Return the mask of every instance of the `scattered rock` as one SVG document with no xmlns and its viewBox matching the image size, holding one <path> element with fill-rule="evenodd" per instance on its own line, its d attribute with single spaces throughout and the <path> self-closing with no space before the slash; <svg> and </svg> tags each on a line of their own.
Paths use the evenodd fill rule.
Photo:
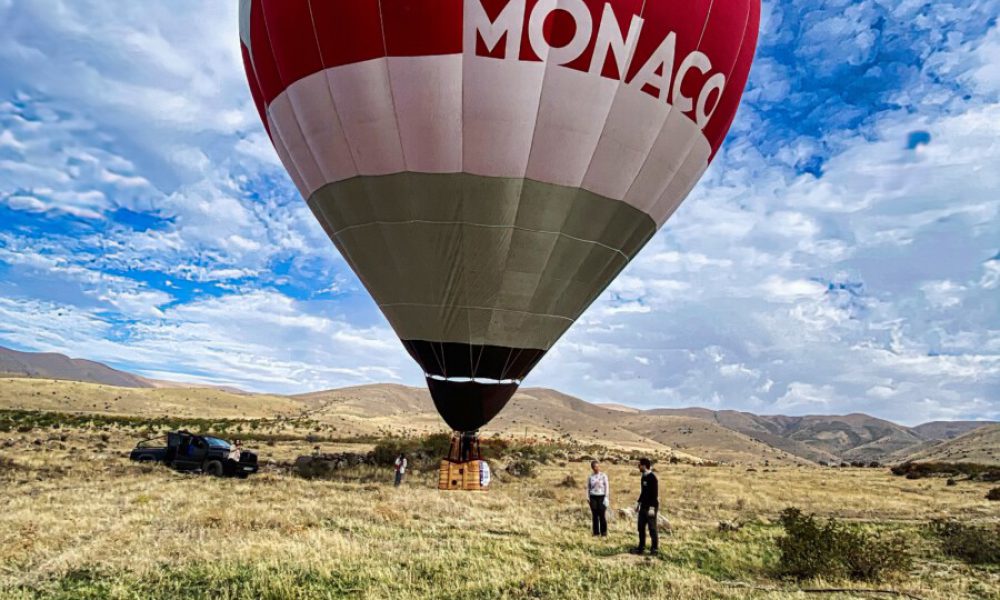
<svg viewBox="0 0 1000 600">
<path fill-rule="evenodd" d="M 671 523 L 667 517 L 661 513 L 658 513 L 657 518 L 657 524 L 659 532 L 669 535 L 673 532 Z"/>
<path fill-rule="evenodd" d="M 723 533 L 736 532 L 740 531 L 742 528 L 742 524 L 738 522 L 734 521 L 720 521 L 718 525 L 718 531 Z"/>
<path fill-rule="evenodd" d="M 331 454 L 315 453 L 317 454 L 299 456 L 292 466 L 292 471 L 299 476 L 309 479 L 329 477 L 337 470 L 365 465 L 374 465 L 372 456 L 353 453 L 337 453 Z"/>
</svg>

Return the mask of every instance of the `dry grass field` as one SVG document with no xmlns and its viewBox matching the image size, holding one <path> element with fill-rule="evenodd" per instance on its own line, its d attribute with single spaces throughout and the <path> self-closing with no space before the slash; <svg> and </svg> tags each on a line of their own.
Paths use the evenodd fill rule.
<svg viewBox="0 0 1000 600">
<path fill-rule="evenodd" d="M 19 378 L 0 378 L 0 408 L 173 419 L 245 419 L 272 420 L 269 429 L 294 421 L 309 421 L 319 436 L 330 437 L 384 436 L 389 434 L 418 435 L 445 431 L 426 389 L 389 384 L 377 384 L 292 396 L 236 393 L 212 388 L 124 388 L 83 382 Z M 528 388 L 519 391 L 507 407 L 488 425 L 489 435 L 602 445 L 653 453 L 671 453 L 689 462 L 702 459 L 751 465 L 777 464 L 792 465 L 810 462 L 712 422 L 685 415 L 638 415 L 595 405 L 548 389 Z"/>
<path fill-rule="evenodd" d="M 391 472 L 370 467 L 341 472 L 334 480 L 305 480 L 280 467 L 280 462 L 313 451 L 314 442 L 290 440 L 258 445 L 264 463 L 279 461 L 247 481 L 175 473 L 163 467 L 129 463 L 125 457 L 141 431 L 99 424 L 0 433 L 0 598 L 230 599 L 393 598 L 591 598 L 606 600 L 630 598 L 729 599 L 870 598 L 860 591 L 816 596 L 795 590 L 801 587 L 892 588 L 923 599 L 1000 598 L 1000 569 L 975 567 L 945 556 L 925 527 L 931 518 L 948 517 L 971 523 L 995 523 L 1000 517 L 998 505 L 983 499 L 989 484 L 964 482 L 948 487 L 941 479 L 906 480 L 881 469 L 827 469 L 783 466 L 765 471 L 735 467 L 659 466 L 665 513 L 673 523 L 673 535 L 663 537 L 660 557 L 635 557 L 625 552 L 634 541 L 633 523 L 620 515 L 612 520 L 607 540 L 591 538 L 582 487 L 587 463 L 554 461 L 540 467 L 537 478 L 504 477 L 486 494 L 437 492 L 433 473 L 415 473 L 399 490 L 391 486 Z M 775 575 L 778 513 L 788 505 L 906 536 L 914 562 L 907 572 L 876 583 L 783 580 Z M 636 495 L 638 479 L 631 465 L 609 465 L 615 509 L 630 506 Z M 321 451 L 366 450 L 371 446 L 321 442 Z M 739 532 L 719 532 L 720 520 L 744 524 Z M 560 485 L 569 474 L 580 483 L 573 488 Z"/>
</svg>

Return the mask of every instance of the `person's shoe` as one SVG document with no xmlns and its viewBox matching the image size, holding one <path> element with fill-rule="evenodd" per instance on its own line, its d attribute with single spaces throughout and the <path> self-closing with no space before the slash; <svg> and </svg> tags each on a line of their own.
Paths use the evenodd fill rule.
<svg viewBox="0 0 1000 600">
<path fill-rule="evenodd" d="M 657 556 L 658 554 L 658 548 L 651 548 L 649 552 L 649 555 L 652 556 Z"/>
<path fill-rule="evenodd" d="M 601 533 L 600 536 L 605 538 L 609 535 L 605 532 L 603 533 Z"/>
<path fill-rule="evenodd" d="M 643 549 L 641 548 L 633 548 L 629 550 L 629 553 L 635 555 L 642 555 L 643 553 Z"/>
</svg>

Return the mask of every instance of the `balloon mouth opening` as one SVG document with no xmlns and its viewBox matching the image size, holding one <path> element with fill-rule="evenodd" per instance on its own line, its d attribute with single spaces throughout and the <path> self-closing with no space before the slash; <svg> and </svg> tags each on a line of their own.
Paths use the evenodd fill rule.
<svg viewBox="0 0 1000 600">
<path fill-rule="evenodd" d="M 462 432 L 472 432 L 480 429 L 501 411 L 518 389 L 518 385 L 513 383 L 500 383 L 498 379 L 485 384 L 469 379 L 457 382 L 457 378 L 447 379 L 439 377 L 427 377 L 427 383 L 433 401 L 439 413 L 452 430 Z"/>
</svg>

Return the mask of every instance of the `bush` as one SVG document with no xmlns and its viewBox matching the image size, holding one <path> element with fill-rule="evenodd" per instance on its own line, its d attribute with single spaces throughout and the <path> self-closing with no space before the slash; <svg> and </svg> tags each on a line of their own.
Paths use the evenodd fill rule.
<svg viewBox="0 0 1000 600">
<path fill-rule="evenodd" d="M 780 554 L 779 575 L 803 580 L 818 577 L 841 578 L 871 581 L 879 580 L 890 574 L 908 570 L 913 558 L 907 553 L 907 541 L 899 536 L 885 536 L 880 532 L 872 532 L 857 528 L 852 528 L 833 519 L 821 524 L 811 515 L 804 515 L 798 508 L 787 508 L 781 513 L 780 522 L 786 534 L 777 541 Z"/>
<path fill-rule="evenodd" d="M 392 466 L 400 453 L 406 453 L 408 464 L 413 468 L 423 470 L 432 469 L 449 454 L 451 437 L 449 434 L 441 433 L 428 435 L 418 438 L 392 438 L 384 439 L 378 442 L 372 452 L 372 460 L 376 465 L 385 466 Z"/>
<path fill-rule="evenodd" d="M 989 490 L 986 496 L 986 499 L 992 501 L 1000 501 L 1000 487 L 996 488 Z"/>
<path fill-rule="evenodd" d="M 922 462 L 906 462 L 890 468 L 893 475 L 904 476 L 908 479 L 919 479 L 927 477 L 945 477 L 954 478 L 963 474 L 968 480 L 989 482 L 992 481 L 1000 481 L 1000 468 L 995 466 L 971 463 Z"/>
<path fill-rule="evenodd" d="M 506 472 L 515 477 L 535 477 L 536 475 L 535 469 L 537 464 L 532 461 L 526 460 L 515 460 L 506 466 Z"/>
<path fill-rule="evenodd" d="M 936 520 L 931 523 L 931 531 L 940 540 L 942 551 L 947 555 L 970 564 L 990 565 L 1000 565 L 1000 526 L 977 526 L 964 524 L 949 520 Z"/>
</svg>

